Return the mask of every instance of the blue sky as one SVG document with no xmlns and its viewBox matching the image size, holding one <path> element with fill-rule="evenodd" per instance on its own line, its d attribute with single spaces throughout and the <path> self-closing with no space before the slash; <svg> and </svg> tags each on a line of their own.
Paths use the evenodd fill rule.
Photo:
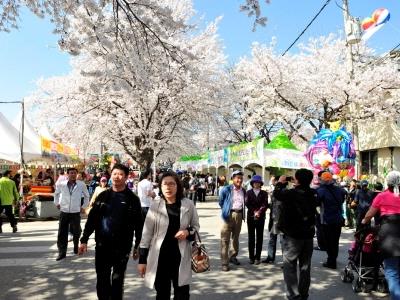
<svg viewBox="0 0 400 300">
<path fill-rule="evenodd" d="M 47 19 L 39 19 L 25 9 L 20 17 L 20 30 L 14 30 L 10 33 L 0 33 L 0 101 L 18 101 L 35 89 L 35 82 L 38 78 L 66 74 L 70 70 L 69 61 L 69 56 L 59 51 L 57 47 L 57 36 L 52 33 L 53 26 Z M 283 52 L 292 42 L 321 7 L 326 0 L 271 0 L 271 4 L 263 6 L 263 13 L 268 19 L 267 27 L 258 27 L 256 32 L 252 32 L 252 20 L 243 13 L 239 12 L 239 5 L 244 1 L 238 0 L 194 0 L 195 8 L 206 22 L 213 20 L 218 16 L 223 16 L 219 29 L 219 33 L 225 47 L 225 51 L 232 64 L 242 56 L 249 55 L 251 44 L 256 41 L 262 43 L 269 43 L 272 37 L 277 37 L 279 51 Z M 400 42 L 400 0 L 349 0 L 351 14 L 362 18 L 370 16 L 375 9 L 383 7 L 388 9 L 391 13 L 391 20 L 367 42 L 380 53 L 386 52 Z M 311 37 L 326 35 L 331 32 L 337 32 L 343 28 L 343 20 L 342 11 L 333 0 L 309 29 L 299 42 L 305 42 Z M 21 107 L 15 104 L 10 105 L 0 104 L 0 110 L 9 119 L 13 120 Z M 337 4 L 341 4 L 341 0 L 336 0 Z M 291 51 L 297 51 L 294 47 Z"/>
</svg>

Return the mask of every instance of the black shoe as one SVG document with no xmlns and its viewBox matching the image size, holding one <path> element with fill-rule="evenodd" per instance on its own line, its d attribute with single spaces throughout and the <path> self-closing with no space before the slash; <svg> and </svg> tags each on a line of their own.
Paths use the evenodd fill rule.
<svg viewBox="0 0 400 300">
<path fill-rule="evenodd" d="M 73 249 L 74 254 L 78 254 L 78 246 L 74 246 L 74 251 Z"/>
<path fill-rule="evenodd" d="M 329 264 L 326 262 L 322 264 L 322 266 L 328 268 L 332 269 L 336 269 L 336 267 L 337 269 L 336 264 Z"/>
<path fill-rule="evenodd" d="M 11 228 L 13 229 L 12 232 L 15 233 L 18 231 L 18 230 L 16 225 Z"/>
<path fill-rule="evenodd" d="M 250 259 L 249 262 L 249 264 L 254 264 L 255 262 L 255 260 L 254 259 Z"/>
<path fill-rule="evenodd" d="M 272 258 L 268 257 L 266 259 L 262 260 L 262 263 L 268 263 L 266 264 L 270 263 L 274 263 L 274 260 Z"/>
<path fill-rule="evenodd" d="M 58 258 L 57 256 L 56 261 L 59 261 L 65 258 L 66 258 L 66 253 L 59 253 Z"/>
<path fill-rule="evenodd" d="M 2 228 L 1 226 L 0 229 L 0 233 L 3 233 Z"/>
<path fill-rule="evenodd" d="M 231 257 L 230 259 L 230 263 L 234 264 L 235 265 L 240 265 L 240 263 L 237 259 L 236 257 Z"/>
</svg>

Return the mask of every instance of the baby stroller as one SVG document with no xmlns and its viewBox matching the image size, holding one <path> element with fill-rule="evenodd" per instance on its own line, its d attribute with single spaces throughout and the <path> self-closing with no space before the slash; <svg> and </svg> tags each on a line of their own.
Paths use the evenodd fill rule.
<svg viewBox="0 0 400 300">
<path fill-rule="evenodd" d="M 355 293 L 364 292 L 368 292 L 375 288 L 378 292 L 387 293 L 388 291 L 388 286 L 385 277 L 384 278 L 382 259 L 379 251 L 378 242 L 378 235 L 377 237 L 378 228 L 376 227 L 365 226 L 356 232 L 354 236 L 355 238 L 348 252 L 349 254 L 348 263 L 341 273 L 341 280 L 348 283 L 352 282 L 352 288 Z"/>
</svg>

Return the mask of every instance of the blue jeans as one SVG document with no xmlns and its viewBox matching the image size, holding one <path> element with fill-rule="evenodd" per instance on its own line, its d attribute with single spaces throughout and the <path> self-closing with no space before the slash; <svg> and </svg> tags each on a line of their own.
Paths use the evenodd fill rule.
<svg viewBox="0 0 400 300">
<path fill-rule="evenodd" d="M 399 300 L 400 298 L 400 257 L 392 257 L 384 260 L 384 265 L 385 277 L 388 283 L 390 293 L 391 297 L 392 300 Z"/>
</svg>

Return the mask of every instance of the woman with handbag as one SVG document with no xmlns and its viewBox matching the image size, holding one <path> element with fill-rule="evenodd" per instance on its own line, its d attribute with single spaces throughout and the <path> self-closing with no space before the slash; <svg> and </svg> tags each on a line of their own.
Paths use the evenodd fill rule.
<svg viewBox="0 0 400 300">
<path fill-rule="evenodd" d="M 140 245 L 138 270 L 140 275 L 145 278 L 145 284 L 150 288 L 155 288 L 157 293 L 156 300 L 170 300 L 171 288 L 171 281 L 174 289 L 174 300 L 185 300 L 190 298 L 189 285 L 191 281 L 192 270 L 191 267 L 191 242 L 194 238 L 195 232 L 199 230 L 199 222 L 196 209 L 192 201 L 183 197 L 183 186 L 178 176 L 172 172 L 165 172 L 160 179 L 160 199 L 155 199 L 150 208 L 144 226 Z"/>
<path fill-rule="evenodd" d="M 375 198 L 370 208 L 361 222 L 362 225 L 368 224 L 372 218 L 378 213 L 380 213 L 380 227 L 378 235 L 379 239 L 381 253 L 384 259 L 384 267 L 385 277 L 388 283 L 391 299 L 395 300 L 400 299 L 400 197 L 399 193 L 400 181 L 400 172 L 396 171 L 390 171 L 386 178 L 388 189 L 378 194 Z"/>
</svg>

